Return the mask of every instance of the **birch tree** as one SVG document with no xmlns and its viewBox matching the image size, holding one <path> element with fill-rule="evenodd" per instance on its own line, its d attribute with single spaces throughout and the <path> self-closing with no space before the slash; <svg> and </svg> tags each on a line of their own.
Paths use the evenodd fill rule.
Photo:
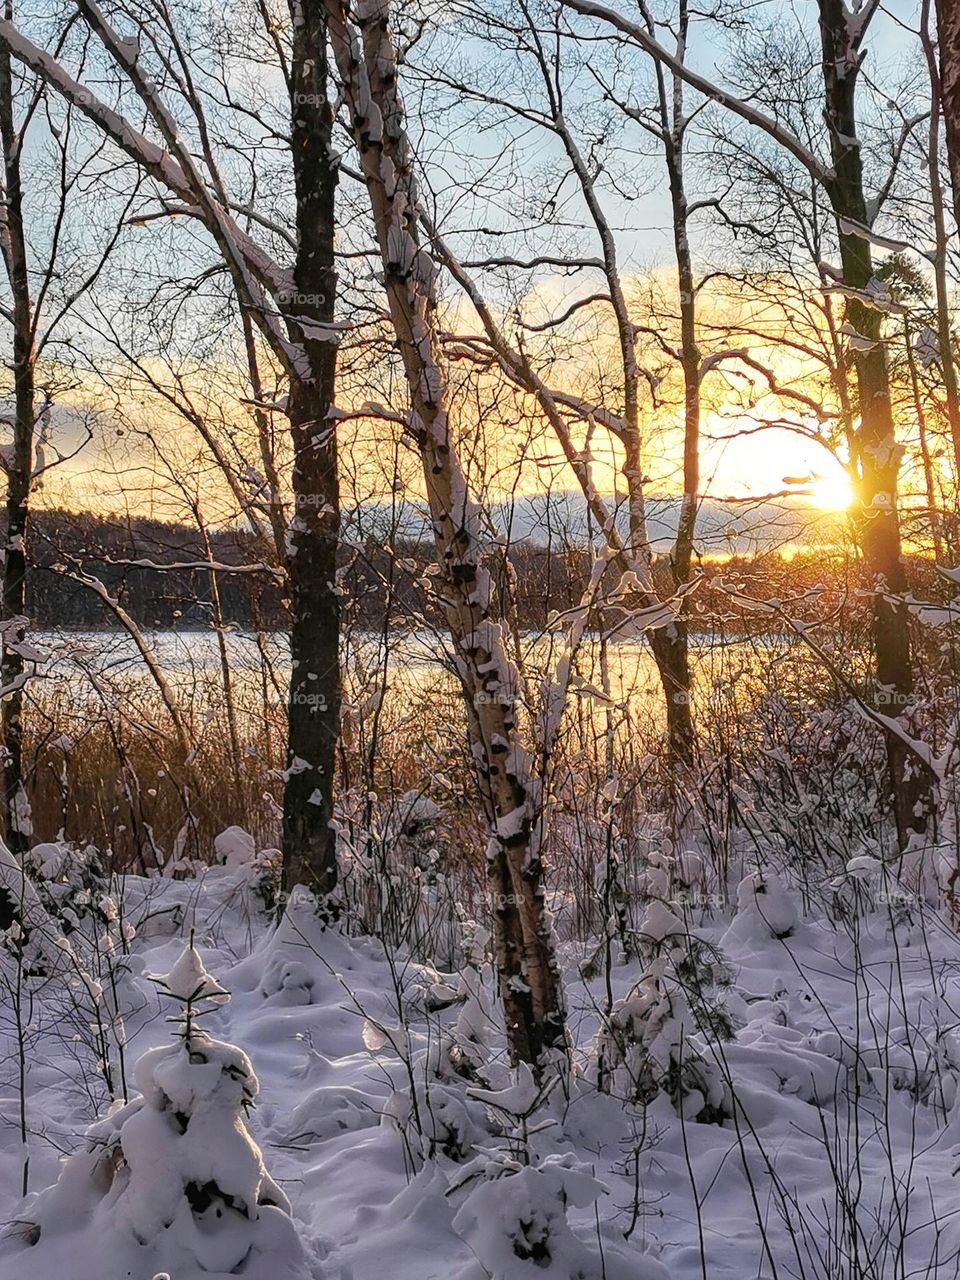
<svg viewBox="0 0 960 1280">
<path fill-rule="evenodd" d="M 492 611 L 490 574 L 483 561 L 481 510 L 468 491 L 448 413 L 448 393 L 436 323 L 436 262 L 422 239 L 414 165 L 398 83 L 397 60 L 385 0 L 368 0 L 352 14 L 343 0 L 326 0 L 328 26 L 352 134 L 369 196 L 390 315 L 400 349 L 410 395 L 410 432 L 420 453 L 437 555 L 436 591 L 445 609 L 464 695 L 471 748 L 489 833 L 488 868 L 496 927 L 496 957 L 512 1059 L 539 1065 L 566 1052 L 564 995 L 544 895 L 542 876 L 543 789 L 518 728 L 520 677 L 507 646 L 504 626 Z"/>
<path fill-rule="evenodd" d="M 632 591 L 607 591 L 611 614 L 621 614 L 615 632 L 628 635 L 642 613 L 662 685 L 666 710 L 667 778 L 675 795 L 685 789 L 696 753 L 687 634 L 699 481 L 700 385 L 717 362 L 702 363 L 696 337 L 694 272 L 688 234 L 688 211 L 683 172 L 685 133 L 682 81 L 660 78 L 654 88 L 655 106 L 649 115 L 628 104 L 604 76 L 600 59 L 585 59 L 570 40 L 560 5 L 467 8 L 475 34 L 498 51 L 498 63 L 516 59 L 515 81 L 487 89 L 478 70 L 469 83 L 462 70 L 448 70 L 441 62 L 417 70 L 477 106 L 494 121 L 509 120 L 522 129 L 538 128 L 546 145 L 561 149 L 593 243 L 581 251 L 554 246 L 526 261 L 499 253 L 476 255 L 469 268 L 456 256 L 450 235 L 432 235 L 435 253 L 466 291 L 503 372 L 539 403 L 621 575 L 631 575 Z M 618 234 L 608 203 L 606 126 L 578 130 L 575 85 L 592 77 L 598 83 L 602 101 L 647 128 L 662 147 L 668 174 L 678 278 L 679 347 L 672 347 L 654 320 L 640 315 L 632 300 Z M 671 583 L 658 586 L 648 523 L 644 420 L 659 379 L 644 365 L 642 345 L 651 335 L 683 375 L 682 486 L 677 530 L 670 558 Z M 606 395 L 581 391 L 562 383 L 550 346 L 533 346 L 533 338 L 555 337 L 561 349 L 568 324 L 591 312 L 611 317 L 617 361 L 615 384 Z M 571 299 L 562 296 L 545 320 L 527 321 L 518 305 L 515 319 L 500 314 L 486 293 L 486 275 L 508 268 L 523 274 L 546 268 L 556 274 L 586 276 L 590 282 Z M 582 456 L 579 436 L 609 436 L 625 494 L 623 500 L 600 493 Z M 685 3 L 680 5 L 676 34 L 677 48 L 685 51 L 689 18 Z M 650 615 L 660 609 L 660 623 L 649 625 Z M 568 339 L 570 351 L 576 350 L 576 336 Z M 644 5 L 644 20 L 654 21 Z"/>
</svg>

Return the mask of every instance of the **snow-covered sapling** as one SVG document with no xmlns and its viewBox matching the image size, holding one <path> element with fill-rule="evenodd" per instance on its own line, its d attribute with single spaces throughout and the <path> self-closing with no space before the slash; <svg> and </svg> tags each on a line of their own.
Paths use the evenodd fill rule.
<svg viewBox="0 0 960 1280">
<path fill-rule="evenodd" d="M 722 1074 L 704 1054 L 683 990 L 668 973 L 665 957 L 652 962 L 630 994 L 616 1004 L 598 1039 L 597 1055 L 604 1068 L 603 1086 L 610 1091 L 622 1092 L 632 1103 L 647 1105 L 663 1092 L 684 1118 L 715 1123 L 731 1113 Z"/>
<path fill-rule="evenodd" d="M 602 1275 L 612 1280 L 666 1280 L 667 1272 L 655 1261 L 608 1241 L 599 1252 L 573 1232 L 567 1216 L 570 1209 L 588 1209 L 607 1191 L 588 1166 L 570 1152 L 540 1151 L 539 1136 L 556 1128 L 552 1117 L 537 1118 L 559 1078 L 556 1074 L 539 1087 L 527 1065 L 520 1065 L 515 1081 L 502 1091 L 469 1091 L 499 1118 L 505 1140 L 503 1146 L 483 1148 L 452 1183 L 446 1194 L 461 1202 L 452 1225 L 470 1247 L 486 1274 L 501 1280 L 521 1280 L 524 1276 L 562 1280 L 589 1280 Z"/>
<path fill-rule="evenodd" d="M 490 937 L 488 930 L 465 917 L 461 907 L 461 944 L 466 961 L 457 985 L 433 980 L 419 996 L 425 1008 L 439 1014 L 456 1005 L 461 1006 L 455 1025 L 445 1024 L 438 1016 L 430 1025 L 421 1047 L 415 1048 L 409 1030 L 389 1032 L 382 1028 L 373 1038 L 364 1033 L 368 1047 L 388 1044 L 400 1057 L 403 1072 L 384 1112 L 403 1135 L 406 1148 L 416 1161 L 444 1156 L 459 1162 L 472 1156 L 476 1144 L 490 1136 L 486 1110 L 467 1087 L 488 1083 L 487 1066 L 491 1059 L 496 1019 L 482 978 Z"/>
<path fill-rule="evenodd" d="M 489 931 L 474 921 L 463 918 L 461 922 L 461 934 L 464 962 L 457 993 L 462 1005 L 453 1037 L 452 1057 L 460 1064 L 460 1073 L 467 1078 L 476 1080 L 490 1059 L 497 1019 L 489 991 L 484 984 L 484 972 L 488 965 L 488 951 L 491 939 Z"/>
<path fill-rule="evenodd" d="M 501 1154 L 479 1156 L 470 1171 L 476 1181 L 453 1220 L 454 1229 L 464 1238 L 488 1275 L 513 1279 L 524 1275 L 552 1277 L 556 1280 L 574 1280 L 600 1274 L 601 1260 L 572 1231 L 567 1220 L 567 1207 L 589 1207 L 605 1190 L 586 1166 L 569 1155 L 550 1155 L 536 1165 L 520 1165 Z"/>
<path fill-rule="evenodd" d="M 722 1001 L 713 997 L 712 989 L 729 981 L 726 973 L 713 954 L 661 901 L 650 902 L 640 929 L 646 966 L 639 980 L 627 996 L 614 1004 L 598 1034 L 595 1050 L 598 1084 L 605 1091 L 618 1092 L 635 1104 L 649 1105 L 662 1091 L 683 1117 L 702 1121 L 718 1121 L 729 1113 L 729 1100 L 721 1073 L 706 1055 L 704 1040 L 729 1039 L 734 1027 Z"/>
<path fill-rule="evenodd" d="M 780 878 L 774 871 L 767 869 L 750 873 L 741 880 L 737 892 L 737 915 L 723 939 L 723 944 L 761 945 L 773 939 L 785 939 L 793 934 L 801 918 L 795 902 Z"/>
<path fill-rule="evenodd" d="M 111 1280 L 165 1270 L 180 1280 L 199 1280 L 204 1274 L 242 1274 L 250 1280 L 305 1280 L 306 1268 L 286 1197 L 267 1174 L 260 1151 L 246 1128 L 244 1114 L 257 1097 L 258 1083 L 249 1059 L 238 1047 L 212 1038 L 198 1026 L 199 1020 L 230 997 L 208 972 L 191 941 L 169 973 L 155 979 L 162 993 L 177 1004 L 175 1042 L 149 1051 L 138 1060 L 133 1077 L 141 1095 L 88 1128 L 83 1149 L 65 1162 L 58 1183 L 40 1194 L 21 1214 L 32 1229 L 18 1232 L 6 1247 L 35 1248 L 39 1274 L 44 1256 L 63 1257 L 66 1243 L 82 1258 L 85 1240 L 92 1245 L 92 1269 L 74 1271 L 75 1280 Z"/>
</svg>

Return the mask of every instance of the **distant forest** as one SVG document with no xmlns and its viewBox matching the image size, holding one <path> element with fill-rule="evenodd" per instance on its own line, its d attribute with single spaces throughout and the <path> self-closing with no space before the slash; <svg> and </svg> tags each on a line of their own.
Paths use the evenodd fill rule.
<svg viewBox="0 0 960 1280">
<path fill-rule="evenodd" d="M 57 510 L 36 512 L 31 529 L 31 558 L 36 570 L 28 576 L 27 612 L 35 628 L 99 629 L 115 627 L 118 622 L 95 585 L 97 581 L 142 628 L 191 630 L 209 628 L 213 618 L 209 557 L 216 565 L 264 566 L 257 572 L 217 571 L 216 581 L 223 621 L 244 629 L 283 630 L 288 626 L 286 600 L 272 545 L 236 527 L 202 533 L 187 526 L 148 519 L 120 519 Z M 419 620 L 442 622 L 421 581 L 433 557 L 428 541 L 398 540 L 390 551 L 379 541 L 370 539 L 341 545 L 341 580 L 349 623 L 363 629 L 382 629 L 386 617 L 393 626 Z M 788 560 L 774 550 L 748 557 L 702 560 L 703 575 L 735 576 L 751 595 L 776 595 L 786 600 L 821 584 L 837 603 L 843 598 L 856 608 L 861 571 L 860 561 L 841 553 L 828 563 L 822 550 L 816 555 L 799 554 Z M 586 580 L 587 557 L 581 548 L 550 548 L 532 541 L 519 541 L 509 549 L 518 624 L 527 629 L 542 629 L 550 613 L 574 607 Z M 939 594 L 928 561 L 910 558 L 907 564 L 913 590 Z M 714 629 L 716 602 L 711 593 L 694 593 L 692 626 L 696 630 L 698 613 L 704 629 Z M 656 559 L 655 570 L 667 585 L 671 561 L 665 556 Z M 749 620 L 726 617 L 722 625 L 736 633 Z"/>
</svg>

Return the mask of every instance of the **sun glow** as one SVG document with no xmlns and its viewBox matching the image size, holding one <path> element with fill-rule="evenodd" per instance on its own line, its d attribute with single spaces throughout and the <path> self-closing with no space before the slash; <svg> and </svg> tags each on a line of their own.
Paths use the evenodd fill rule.
<svg viewBox="0 0 960 1280">
<path fill-rule="evenodd" d="M 814 476 L 810 488 L 812 502 L 819 509 L 830 512 L 840 512 L 846 510 L 853 502 L 853 491 L 849 477 L 840 472 L 824 476 Z"/>
</svg>

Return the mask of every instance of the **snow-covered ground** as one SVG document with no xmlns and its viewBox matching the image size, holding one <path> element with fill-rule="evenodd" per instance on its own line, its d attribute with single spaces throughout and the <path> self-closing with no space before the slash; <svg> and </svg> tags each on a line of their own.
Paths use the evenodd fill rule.
<svg viewBox="0 0 960 1280">
<path fill-rule="evenodd" d="M 386 954 L 378 942 L 323 930 L 306 901 L 292 907 L 278 930 L 261 914 L 248 869 L 213 868 L 197 881 L 125 879 L 96 918 L 70 936 L 67 966 L 29 979 L 6 952 L 0 1092 L 0 1280 L 197 1280 L 214 1277 L 433 1280 L 534 1280 L 743 1280 L 747 1278 L 956 1276 L 960 1234 L 955 1172 L 960 1164 L 960 945 L 950 925 L 905 895 L 881 891 L 878 869 L 862 859 L 838 891 L 834 913 L 800 919 L 795 895 L 772 877 L 750 876 L 741 889 L 737 913 L 718 911 L 695 930 L 697 978 L 688 976 L 691 939 L 677 929 L 677 906 L 653 900 L 646 916 L 645 956 L 606 967 L 580 945 L 564 944 L 574 1071 L 539 1090 L 528 1073 L 507 1069 L 482 928 L 465 927 L 465 967 L 450 975 Z M 184 1041 L 184 1001 L 202 960 L 200 1015 Z M 713 1013 L 716 1036 L 695 1028 L 697 1004 Z M 20 1142 L 22 1091 L 29 1143 Z M 27 1154 L 30 1193 L 19 1195 Z"/>
</svg>

